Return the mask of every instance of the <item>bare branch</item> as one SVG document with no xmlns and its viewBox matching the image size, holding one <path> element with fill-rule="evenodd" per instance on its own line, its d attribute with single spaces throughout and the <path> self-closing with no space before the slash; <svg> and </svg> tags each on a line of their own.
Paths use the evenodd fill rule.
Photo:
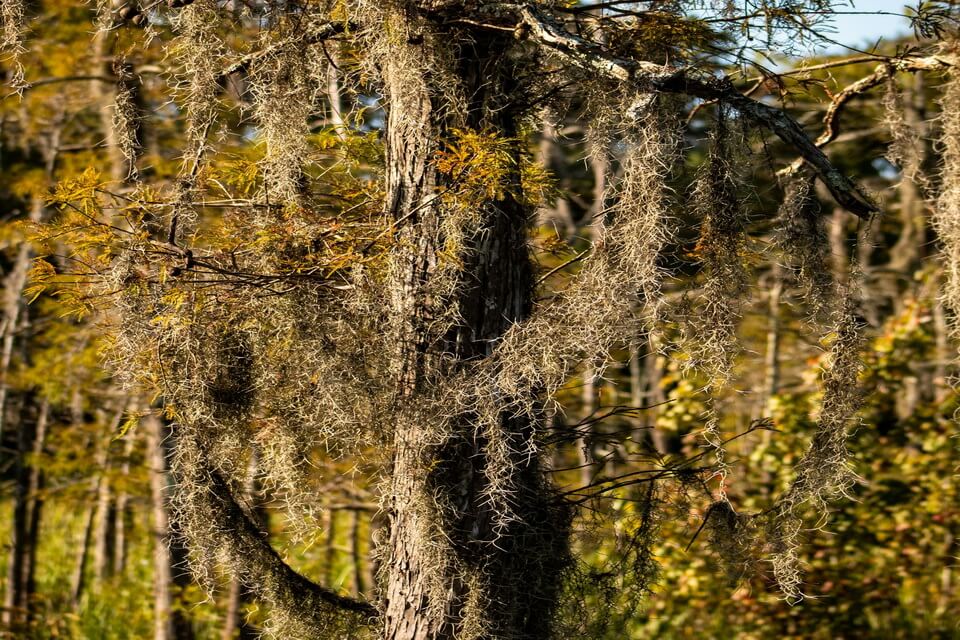
<svg viewBox="0 0 960 640">
<path fill-rule="evenodd" d="M 866 217 L 879 209 L 851 180 L 838 171 L 797 122 L 781 109 L 754 100 L 740 93 L 728 80 L 710 75 L 698 70 L 674 68 L 649 62 L 626 59 L 610 55 L 598 45 L 568 32 L 531 7 L 525 5 L 519 9 L 520 16 L 538 42 L 544 47 L 581 67 L 630 85 L 640 93 L 662 92 L 677 93 L 724 102 L 738 110 L 743 116 L 769 129 L 783 141 L 798 151 L 805 161 L 810 164 L 838 202 L 845 208 L 861 217 Z"/>
<path fill-rule="evenodd" d="M 947 69 L 958 65 L 957 57 L 943 56 L 932 56 L 921 58 L 907 58 L 878 65 L 872 73 L 849 85 L 835 95 L 823 118 L 824 130 L 814 143 L 820 148 L 836 140 L 840 133 L 839 118 L 845 106 L 854 98 L 882 84 L 890 77 L 898 71 L 914 72 Z M 789 175 L 798 171 L 804 162 L 801 157 L 779 172 L 780 175 Z"/>
<path fill-rule="evenodd" d="M 209 504 L 205 505 L 217 526 L 228 532 L 232 543 L 226 551 L 230 554 L 242 555 L 244 560 L 235 564 L 245 567 L 248 575 L 237 576 L 275 606 L 285 607 L 288 599 L 296 604 L 297 609 L 322 615 L 323 610 L 333 607 L 369 618 L 379 617 L 379 611 L 370 603 L 344 596 L 314 583 L 288 566 L 272 547 L 267 537 L 237 502 L 228 484 L 219 473 L 211 469 L 207 473 L 209 493 L 203 494 Z"/>
</svg>

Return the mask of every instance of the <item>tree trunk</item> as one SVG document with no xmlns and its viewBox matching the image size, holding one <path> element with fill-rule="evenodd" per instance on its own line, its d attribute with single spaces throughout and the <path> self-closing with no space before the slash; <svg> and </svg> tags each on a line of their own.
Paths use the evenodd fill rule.
<svg viewBox="0 0 960 640">
<path fill-rule="evenodd" d="M 71 595 L 73 607 L 78 609 L 86 583 L 86 568 L 90 545 L 92 538 L 96 508 L 95 502 L 87 505 L 87 510 L 84 520 L 84 527 L 81 542 L 77 549 L 77 554 L 71 582 Z M 82 403 L 82 399 L 78 390 L 73 389 L 70 406 L 72 429 L 84 429 L 84 419 Z M 97 496 L 99 475 L 95 475 L 91 480 L 91 492 Z M 93 446 L 98 446 L 98 440 L 94 439 Z M 86 440 L 87 446 L 91 444 L 89 436 Z M 95 461 L 99 454 L 95 452 Z"/>
<path fill-rule="evenodd" d="M 933 310 L 935 341 L 935 363 L 933 375 L 934 399 L 937 404 L 944 402 L 952 392 L 952 387 L 949 377 L 949 368 L 955 357 L 955 352 L 951 344 L 949 323 L 943 300 L 938 297 L 934 303 Z M 943 275 L 936 279 L 939 284 Z M 942 290 L 938 285 L 937 290 Z"/>
<path fill-rule="evenodd" d="M 847 212 L 840 208 L 835 208 L 832 213 L 831 222 L 829 228 L 829 239 L 831 258 L 831 266 L 834 280 L 839 284 L 846 283 L 849 272 L 849 258 L 847 244 Z"/>
<path fill-rule="evenodd" d="M 123 151 L 120 136 L 132 134 L 139 139 L 139 131 L 126 132 L 117 130 L 115 123 L 117 97 L 120 92 L 129 92 L 129 97 L 137 110 L 141 110 L 139 82 L 132 66 L 115 58 L 109 50 L 110 43 L 115 41 L 113 31 L 109 29 L 101 29 L 94 34 L 92 44 L 94 64 L 91 71 L 93 76 L 107 78 L 112 81 L 96 80 L 92 81 L 92 97 L 96 105 L 104 138 L 104 145 L 109 162 L 111 180 L 120 183 L 126 183 L 135 172 L 134 159 L 126 156 Z M 134 143 L 140 143 L 137 138 Z"/>
<path fill-rule="evenodd" d="M 657 403 L 663 401 L 663 394 L 659 384 L 660 376 L 656 361 L 658 356 L 655 350 L 655 339 L 650 332 L 645 332 L 631 341 L 629 368 L 631 405 L 636 410 L 631 419 L 634 429 L 634 439 L 636 443 L 651 447 L 658 455 L 662 456 L 668 453 L 669 444 L 666 434 L 656 428 Z M 640 412 L 639 407 L 650 407 Z"/>
<path fill-rule="evenodd" d="M 86 586 L 86 570 L 93 533 L 96 513 L 96 505 L 91 503 L 88 507 L 84 522 L 84 528 L 80 546 L 78 547 L 71 584 L 72 602 L 74 609 L 78 609 Z M 93 487 L 96 488 L 96 480 Z"/>
<path fill-rule="evenodd" d="M 111 524 L 113 507 L 111 497 L 108 465 L 111 436 L 119 427 L 125 408 L 115 411 L 113 418 L 93 437 L 94 451 L 94 476 L 91 480 L 91 492 L 96 499 L 90 506 L 86 518 L 82 543 L 78 550 L 73 582 L 73 602 L 75 607 L 79 606 L 87 584 L 87 565 L 92 548 L 93 562 L 92 572 L 95 584 L 99 588 L 111 568 L 112 538 Z M 83 423 L 83 410 L 79 390 L 74 390 L 71 409 L 74 426 Z"/>
<path fill-rule="evenodd" d="M 557 126 L 551 119 L 551 114 L 545 113 L 543 120 L 542 132 L 538 152 L 538 159 L 540 163 L 551 171 L 553 175 L 557 175 L 560 188 L 565 191 L 569 184 L 569 180 L 561 173 L 564 166 L 559 150 Z M 558 195 L 553 207 L 543 207 L 538 216 L 538 226 L 553 226 L 560 238 L 567 239 L 573 232 L 575 228 L 570 205 L 564 194 Z"/>
<path fill-rule="evenodd" d="M 114 554 L 113 558 L 114 562 L 112 570 L 114 575 L 122 575 L 126 567 L 128 548 L 128 543 L 129 497 L 122 486 L 118 491 L 115 504 L 114 540 L 113 544 Z M 130 472 L 130 459 L 133 452 L 134 434 L 128 434 L 125 440 L 123 455 L 123 459 L 120 466 L 120 475 L 121 481 L 126 482 Z"/>
<path fill-rule="evenodd" d="M 596 362 L 587 362 L 584 366 L 581 400 L 584 423 L 580 427 L 580 434 L 576 442 L 579 459 L 581 487 L 590 485 L 598 472 L 597 461 L 593 451 L 593 432 L 595 423 L 591 421 L 598 408 L 598 398 Z M 604 200 L 606 196 L 606 178 L 610 167 L 606 149 L 593 147 L 592 151 L 591 166 L 594 178 L 594 198 L 583 231 L 585 239 L 596 246 L 604 242 L 603 234 L 605 227 L 603 218 L 607 212 Z"/>
<path fill-rule="evenodd" d="M 343 108 L 339 74 L 336 64 L 336 58 L 331 54 L 331 63 L 327 68 L 327 94 L 329 106 L 329 115 L 328 122 L 332 126 L 339 137 L 345 138 L 345 125 L 343 117 Z"/>
<path fill-rule="evenodd" d="M 360 525 L 361 517 L 361 512 L 357 509 L 351 509 L 350 533 L 350 552 L 353 569 L 353 579 L 354 595 L 358 597 L 363 597 L 367 589 L 367 585 L 365 579 L 364 567 L 365 563 L 361 551 L 361 529 Z"/>
<path fill-rule="evenodd" d="M 437 381 L 490 354 L 494 343 L 512 323 L 528 315 L 531 303 L 531 273 L 526 246 L 529 211 L 511 196 L 485 206 L 482 231 L 469 239 L 462 283 L 451 300 L 432 301 L 428 285 L 438 266 L 438 232 L 443 214 L 436 197 L 438 177 L 431 162 L 451 123 L 441 121 L 439 102 L 443 87 L 429 85 L 432 77 L 409 67 L 409 61 L 428 59 L 430 42 L 445 35 L 427 33 L 400 46 L 401 50 L 386 60 L 384 72 L 389 111 L 386 133 L 388 213 L 404 224 L 395 261 L 393 313 L 398 322 L 400 364 L 396 375 L 408 416 L 396 426 L 389 510 L 390 530 L 386 551 L 383 637 L 392 640 L 431 640 L 443 638 L 546 638 L 566 556 L 566 524 L 551 503 L 536 456 L 523 453 L 533 425 L 527 417 L 501 416 L 496 434 L 513 446 L 505 480 L 514 490 L 515 519 L 498 528 L 498 508 L 487 499 L 486 489 L 503 460 L 490 458 L 488 436 L 477 428 L 475 415 L 455 415 L 441 430 L 438 418 L 415 413 L 420 395 Z M 508 59 L 502 56 L 508 45 L 485 33 L 476 33 L 451 70 L 469 101 L 461 127 L 492 130 L 507 139 L 517 132 L 510 108 L 490 102 L 493 95 L 509 100 L 511 76 Z M 430 317 L 435 303 L 459 306 L 459 324 L 441 336 L 434 335 Z M 408 17 L 394 14 L 393 19 L 405 21 Z"/>
<path fill-rule="evenodd" d="M 147 458 L 150 470 L 151 507 L 154 538 L 153 568 L 154 614 L 154 640 L 192 640 L 193 632 L 180 607 L 175 607 L 175 601 L 179 594 L 174 595 L 174 588 L 189 585 L 189 580 L 184 563 L 187 558 L 183 546 L 171 530 L 168 514 L 169 504 L 169 486 L 168 463 L 170 430 L 159 418 L 149 415 L 143 421 L 147 434 Z"/>
<path fill-rule="evenodd" d="M 111 471 L 109 464 L 109 439 L 99 445 L 103 452 L 102 464 L 99 468 L 100 477 L 98 478 L 95 526 L 93 534 L 93 574 L 94 582 L 97 588 L 102 587 L 104 581 L 110 574 L 112 569 L 114 549 L 112 545 L 114 538 L 115 505 L 113 499 Z"/>
<path fill-rule="evenodd" d="M 28 486 L 28 498 L 29 526 L 27 539 L 28 545 L 28 550 L 23 571 L 23 608 L 27 611 L 28 619 L 32 610 L 31 601 L 36 591 L 36 576 L 37 549 L 40 537 L 40 527 L 44 502 L 42 495 L 45 477 L 40 460 L 45 444 L 49 418 L 49 404 L 48 400 L 42 400 L 34 431 Z"/>
<path fill-rule="evenodd" d="M 780 266 L 775 264 L 772 270 L 771 277 L 772 281 L 768 295 L 768 326 L 766 352 L 764 365 L 765 375 L 765 387 L 764 391 L 762 416 L 770 415 L 772 408 L 772 400 L 779 391 L 780 385 L 780 356 L 781 334 L 781 298 L 783 287 L 783 280 Z"/>
<path fill-rule="evenodd" d="M 0 343 L 0 442 L 2 442 L 3 431 L 5 426 L 7 397 L 9 393 L 9 385 L 8 381 L 16 337 L 26 323 L 22 293 L 27 281 L 28 272 L 34 255 L 32 246 L 27 242 L 21 242 L 12 268 L 4 281 L 2 339 Z M 32 199 L 29 219 L 33 222 L 39 222 L 43 217 L 44 203 L 41 197 Z M 48 178 L 52 171 L 48 160 Z M 59 126 L 54 128 L 59 133 Z"/>
<path fill-rule="evenodd" d="M 331 587 L 335 586 L 336 572 L 336 548 L 337 526 L 337 516 L 338 510 L 331 507 L 326 510 L 326 521 L 325 525 L 326 533 L 325 550 L 326 580 L 325 584 Z"/>
<path fill-rule="evenodd" d="M 582 423 L 579 427 L 579 433 L 576 443 L 578 459 L 580 482 L 582 487 L 589 486 L 595 476 L 597 462 L 593 453 L 593 425 L 591 421 L 597 409 L 596 369 L 592 363 L 587 363 L 584 368 L 583 379 L 583 386 L 581 390 L 581 405 Z"/>
<path fill-rule="evenodd" d="M 94 581 L 98 589 L 102 587 L 105 580 L 112 572 L 115 560 L 115 527 L 117 512 L 113 494 L 110 447 L 126 410 L 125 405 L 116 410 L 111 420 L 97 437 L 96 460 L 98 476 L 96 480 L 96 514 L 92 536 L 93 566 L 92 570 Z"/>
<path fill-rule="evenodd" d="M 914 83 L 906 93 L 904 104 L 904 121 L 915 141 L 910 157 L 905 159 L 899 190 L 900 194 L 900 211 L 902 226 L 900 236 L 890 251 L 889 268 L 909 281 L 926 253 L 926 201 L 921 182 L 924 171 L 929 162 L 930 146 L 927 141 L 925 81 L 924 74 L 918 73 L 913 77 Z M 894 288 L 894 301 L 898 308 L 902 298 Z"/>
<path fill-rule="evenodd" d="M 42 449 L 46 428 L 48 405 L 43 401 L 35 421 L 30 420 L 22 413 L 17 425 L 17 454 L 14 467 L 14 493 L 11 536 L 7 567 L 7 577 L 3 603 L 2 622 L 5 627 L 15 629 L 26 622 L 29 612 L 29 600 L 32 589 L 33 566 L 41 506 L 38 494 L 42 477 L 35 460 L 28 459 L 31 454 L 38 454 Z"/>
<path fill-rule="evenodd" d="M 244 605 L 250 601 L 250 590 L 243 585 L 238 579 L 234 578 L 230 582 L 228 593 L 228 600 L 224 626 L 221 632 L 221 640 L 250 640 L 262 636 L 256 628 L 247 623 L 246 618 L 242 612 Z M 244 491 L 249 502 L 254 508 L 256 516 L 263 531 L 268 531 L 267 521 L 268 515 L 262 507 L 263 503 L 263 497 L 257 479 L 259 463 L 257 452 L 255 449 L 248 465 Z"/>
</svg>

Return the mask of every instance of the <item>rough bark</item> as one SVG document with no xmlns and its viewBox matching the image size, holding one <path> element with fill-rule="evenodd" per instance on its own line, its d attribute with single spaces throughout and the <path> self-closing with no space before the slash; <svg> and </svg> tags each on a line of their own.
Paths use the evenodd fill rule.
<svg viewBox="0 0 960 640">
<path fill-rule="evenodd" d="M 518 488 L 517 511 L 530 518 L 497 531 L 497 516 L 485 498 L 488 441 L 475 427 L 473 415 L 456 416 L 438 445 L 436 426 L 416 419 L 399 425 L 395 437 L 389 509 L 390 531 L 384 566 L 384 637 L 393 640 L 421 640 L 462 637 L 546 638 L 565 552 L 565 534 L 547 495 L 536 455 L 514 463 L 510 484 Z M 438 177 L 430 161 L 449 124 L 441 120 L 440 90 L 426 76 L 413 77 L 387 59 L 384 73 L 390 109 L 386 130 L 388 211 L 397 221 L 404 219 L 393 312 L 401 320 L 398 376 L 403 402 L 415 404 L 419 394 L 440 378 L 488 355 L 495 340 L 530 311 L 531 271 L 525 246 L 529 211 L 512 197 L 490 204 L 481 231 L 471 238 L 461 286 L 448 303 L 459 307 L 461 322 L 440 339 L 430 333 L 431 302 L 424 286 L 437 269 L 437 231 L 443 211 L 434 203 Z M 463 125 L 476 129 L 487 127 L 508 138 L 516 132 L 510 109 L 492 110 L 489 96 L 511 96 L 509 60 L 501 56 L 508 43 L 480 33 L 459 52 L 454 73 L 469 100 Z M 533 426 L 529 418 L 503 415 L 499 427 L 518 446 L 527 439 Z M 396 60 L 423 60 L 422 44 L 410 43 Z M 464 631 L 465 625 L 480 620 L 483 628 Z M 431 511 L 430 504 L 446 504 L 443 514 Z M 429 536 L 437 526 L 446 536 Z M 438 552 L 446 561 L 438 566 L 435 561 Z"/>
</svg>

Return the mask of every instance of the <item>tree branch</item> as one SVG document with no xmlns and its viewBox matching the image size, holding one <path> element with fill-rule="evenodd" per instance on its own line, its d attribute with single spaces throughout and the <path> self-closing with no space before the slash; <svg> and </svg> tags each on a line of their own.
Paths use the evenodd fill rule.
<svg viewBox="0 0 960 640">
<path fill-rule="evenodd" d="M 208 469 L 205 474 L 209 491 L 198 497 L 205 502 L 204 509 L 219 529 L 230 538 L 225 547 L 233 566 L 243 567 L 238 578 L 272 605 L 280 608 L 307 611 L 318 618 L 318 626 L 323 626 L 322 615 L 332 607 L 357 614 L 368 619 L 379 617 L 379 612 L 375 606 L 367 602 L 343 596 L 329 589 L 317 585 L 287 565 L 273 548 L 267 537 L 235 498 L 226 480 L 216 470 Z"/>
<path fill-rule="evenodd" d="M 839 118 L 844 107 L 855 97 L 882 84 L 895 73 L 901 71 L 915 72 L 946 69 L 958 65 L 957 58 L 948 56 L 932 56 L 921 58 L 905 58 L 878 65 L 872 73 L 849 85 L 833 96 L 832 100 L 823 118 L 824 130 L 814 143 L 821 148 L 837 139 L 840 133 Z M 789 175 L 799 170 L 803 163 L 802 157 L 777 173 L 781 175 Z"/>
<path fill-rule="evenodd" d="M 252 64 L 258 60 L 278 51 L 291 43 L 311 45 L 323 42 L 343 33 L 355 25 L 347 21 L 326 23 L 316 30 L 303 36 L 275 43 L 267 47 L 244 56 L 222 70 L 220 76 L 221 80 L 234 73 L 248 70 Z"/>
<path fill-rule="evenodd" d="M 838 203 L 856 215 L 866 217 L 878 210 L 878 206 L 848 178 L 838 171 L 797 122 L 781 109 L 754 100 L 740 93 L 729 81 L 692 69 L 675 68 L 649 62 L 620 58 L 609 54 L 598 45 L 570 33 L 531 6 L 521 6 L 518 10 L 523 23 L 528 26 L 533 37 L 545 48 L 580 67 L 630 85 L 640 93 L 669 92 L 724 102 L 735 108 L 745 117 L 769 129 L 788 145 L 797 150 L 805 161 L 811 165 Z"/>
</svg>

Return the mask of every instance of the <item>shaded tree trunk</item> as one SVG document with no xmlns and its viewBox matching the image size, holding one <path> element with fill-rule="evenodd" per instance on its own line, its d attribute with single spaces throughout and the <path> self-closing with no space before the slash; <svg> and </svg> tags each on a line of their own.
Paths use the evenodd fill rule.
<svg viewBox="0 0 960 640">
<path fill-rule="evenodd" d="M 338 510 L 332 507 L 327 509 L 325 526 L 326 532 L 325 548 L 326 584 L 330 586 L 335 585 L 336 573 L 336 548 L 337 526 L 337 516 Z"/>
<path fill-rule="evenodd" d="M 32 610 L 31 601 L 36 591 L 36 571 L 38 546 L 40 539 L 40 528 L 44 503 L 43 492 L 45 481 L 45 476 L 40 459 L 43 453 L 49 421 L 50 406 L 48 400 L 42 400 L 35 425 L 31 457 L 28 490 L 28 509 L 29 515 L 28 548 L 25 565 L 23 572 L 23 608 L 27 610 L 28 619 Z"/>
<path fill-rule="evenodd" d="M 14 493 L 10 547 L 7 564 L 7 572 L 1 621 L 6 628 L 16 629 L 28 620 L 30 608 L 30 597 L 33 591 L 33 578 L 42 502 L 39 495 L 43 472 L 36 466 L 36 457 L 42 450 L 46 429 L 48 404 L 43 402 L 35 419 L 28 419 L 22 413 L 17 425 L 17 451 L 14 468 Z"/>
</svg>

